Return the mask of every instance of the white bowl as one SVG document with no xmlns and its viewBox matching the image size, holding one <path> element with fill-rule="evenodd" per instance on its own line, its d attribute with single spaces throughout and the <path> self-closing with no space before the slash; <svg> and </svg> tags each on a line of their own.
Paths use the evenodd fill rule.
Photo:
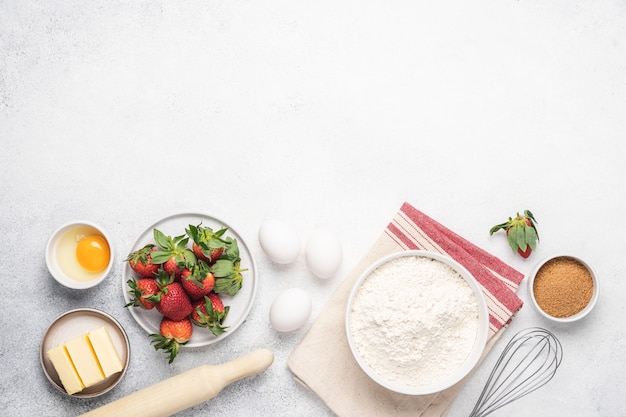
<svg viewBox="0 0 626 417">
<path fill-rule="evenodd" d="M 547 319 L 559 323 L 569 323 L 577 321 L 588 315 L 596 305 L 599 295 L 599 282 L 596 273 L 590 265 L 579 257 L 567 254 L 557 254 L 548 257 L 538 263 L 528 276 L 528 291 L 533 305 L 540 314 Z M 556 317 L 545 312 L 540 306 L 535 296 L 534 287 L 536 277 L 541 268 L 548 262 L 558 258 L 568 258 L 578 262 L 588 270 L 591 276 L 593 284 L 593 292 L 589 301 L 585 307 L 580 311 L 572 315 L 565 317 Z"/>
<path fill-rule="evenodd" d="M 488 336 L 489 324 L 489 313 L 482 289 L 472 275 L 461 265 L 449 257 L 436 253 L 418 250 L 412 250 L 392 254 L 381 258 L 364 271 L 354 285 L 351 291 L 347 302 L 345 323 L 348 342 L 351 351 L 360 368 L 374 381 L 389 390 L 408 395 L 425 395 L 440 392 L 456 384 L 469 374 L 476 365 L 484 351 Z M 475 337 L 471 349 L 465 358 L 459 366 L 446 375 L 424 384 L 413 381 L 409 384 L 394 382 L 374 370 L 366 361 L 359 352 L 351 328 L 352 312 L 355 299 L 365 280 L 380 266 L 402 257 L 422 257 L 438 261 L 450 267 L 462 277 L 470 288 L 477 302 L 478 312 Z M 433 339 L 434 343 L 438 343 L 437 339 Z M 381 304 L 386 300 L 380 300 Z M 390 325 L 389 330 L 394 328 Z M 412 288 L 407 288 L 408 292 Z"/>
<path fill-rule="evenodd" d="M 114 252 L 111 240 L 105 230 L 97 224 L 87 221 L 74 221 L 65 224 L 56 229 L 47 242 L 45 257 L 48 270 L 55 280 L 66 287 L 74 289 L 86 289 L 96 286 L 104 280 L 111 270 L 114 260 Z M 110 256 L 109 261 L 106 267 L 103 271 L 95 273 L 90 273 L 88 277 L 83 279 L 79 279 L 69 276 L 63 269 L 60 264 L 57 250 L 62 237 L 69 231 L 78 227 L 84 228 L 92 233 L 100 236 L 104 238 L 109 246 Z"/>
</svg>

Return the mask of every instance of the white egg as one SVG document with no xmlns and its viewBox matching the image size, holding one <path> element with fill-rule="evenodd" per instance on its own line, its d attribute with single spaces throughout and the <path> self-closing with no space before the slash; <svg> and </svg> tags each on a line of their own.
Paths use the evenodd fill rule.
<svg viewBox="0 0 626 417">
<path fill-rule="evenodd" d="M 290 224 L 276 220 L 265 220 L 259 230 L 258 237 L 260 245 L 265 254 L 274 262 L 281 264 L 288 264 L 294 262 L 301 252 L 301 240 L 294 226 Z"/>
<path fill-rule="evenodd" d="M 307 292 L 299 288 L 290 288 L 280 293 L 274 300 L 270 308 L 269 319 L 271 326 L 276 330 L 280 332 L 291 332 L 296 330 L 303 326 L 309 319 L 312 309 L 312 303 L 311 298 Z"/>
<path fill-rule="evenodd" d="M 305 256 L 306 264 L 313 274 L 320 278 L 325 279 L 331 278 L 337 271 L 341 264 L 343 256 L 343 248 L 337 236 L 330 230 L 326 228 L 318 228 L 312 232 L 307 240 L 305 250 Z"/>
</svg>

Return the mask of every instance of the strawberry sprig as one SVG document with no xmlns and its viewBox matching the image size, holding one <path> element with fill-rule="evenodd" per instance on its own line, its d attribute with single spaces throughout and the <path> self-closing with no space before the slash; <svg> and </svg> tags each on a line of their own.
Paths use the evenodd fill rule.
<svg viewBox="0 0 626 417">
<path fill-rule="evenodd" d="M 490 230 L 490 236 L 499 230 L 505 230 L 508 242 L 513 251 L 520 254 L 524 258 L 528 258 L 533 250 L 535 250 L 539 239 L 538 233 L 535 225 L 536 221 L 533 215 L 529 210 L 525 210 L 523 215 L 517 214 L 515 218 L 509 217 L 509 221 L 493 226 Z"/>
<path fill-rule="evenodd" d="M 191 319 L 194 324 L 200 327 L 208 328 L 215 336 L 219 336 L 225 332 L 228 327 L 223 325 L 231 306 L 225 306 L 217 293 L 211 292 L 202 300 L 198 300 L 194 305 L 194 311 L 191 316 Z"/>
<path fill-rule="evenodd" d="M 243 274 L 247 269 L 242 269 L 239 248 L 236 240 L 230 237 L 226 239 L 227 244 L 226 249 L 222 257 L 215 262 L 211 267 L 211 271 L 215 277 L 215 283 L 213 291 L 219 294 L 225 294 L 233 297 L 242 288 Z"/>
<path fill-rule="evenodd" d="M 154 239 L 159 248 L 157 251 L 151 253 L 152 263 L 162 264 L 164 269 L 168 272 L 175 272 L 178 276 L 184 268 L 196 264 L 196 258 L 194 252 L 187 247 L 189 236 L 183 235 L 172 237 L 166 235 L 159 230 L 155 228 L 153 234 Z"/>
<path fill-rule="evenodd" d="M 191 225 L 185 230 L 187 234 L 192 240 L 192 250 L 197 257 L 212 264 L 224 253 L 227 243 L 222 237 L 227 230 L 227 228 L 222 228 L 216 231 L 209 227 L 205 227 L 200 224 L 196 226 Z"/>
<path fill-rule="evenodd" d="M 155 350 L 163 350 L 167 352 L 168 356 L 168 363 L 171 364 L 178 354 L 180 346 L 183 346 L 189 342 L 193 333 L 193 327 L 189 318 L 185 318 L 179 321 L 175 321 L 164 317 L 161 322 L 160 326 L 159 333 L 150 334 Z"/>
</svg>

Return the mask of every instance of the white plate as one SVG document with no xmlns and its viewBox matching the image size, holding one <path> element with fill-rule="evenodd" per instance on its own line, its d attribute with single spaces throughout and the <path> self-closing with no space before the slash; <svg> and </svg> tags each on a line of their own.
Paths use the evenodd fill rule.
<svg viewBox="0 0 626 417">
<path fill-rule="evenodd" d="M 109 331 L 110 336 L 124 366 L 122 372 L 112 375 L 104 380 L 77 393 L 70 395 L 74 397 L 89 398 L 104 394 L 109 391 L 119 383 L 125 374 L 129 363 L 130 349 L 128 338 L 122 326 L 111 316 L 101 311 L 88 308 L 81 308 L 66 312 L 55 319 L 44 334 L 40 350 L 40 359 L 43 370 L 49 381 L 60 391 L 67 394 L 54 367 L 47 354 L 48 350 L 60 345 L 73 338 L 105 325 Z"/>
<path fill-rule="evenodd" d="M 192 336 L 189 342 L 183 346 L 190 347 L 205 346 L 219 341 L 229 336 L 245 321 L 252 307 L 257 288 L 256 265 L 254 258 L 248 247 L 239 234 L 227 224 L 220 220 L 204 214 L 196 213 L 183 213 L 167 217 L 153 224 L 144 230 L 133 245 L 124 256 L 143 247 L 149 243 L 154 243 L 153 232 L 155 228 L 161 231 L 167 236 L 179 236 L 184 234 L 189 225 L 210 227 L 215 231 L 225 227 L 229 230 L 225 232 L 224 237 L 231 237 L 237 240 L 241 261 L 240 267 L 247 270 L 242 273 L 243 277 L 242 287 L 234 297 L 222 295 L 222 299 L 225 306 L 230 306 L 230 310 L 223 325 L 228 327 L 226 332 L 219 336 L 215 336 L 208 329 L 194 326 Z M 148 334 L 159 333 L 159 328 L 162 316 L 156 309 L 148 310 L 130 306 L 128 309 L 135 320 Z M 136 276 L 126 261 L 122 276 L 122 285 L 125 302 L 130 302 L 131 298 L 127 281 L 136 278 Z"/>
</svg>

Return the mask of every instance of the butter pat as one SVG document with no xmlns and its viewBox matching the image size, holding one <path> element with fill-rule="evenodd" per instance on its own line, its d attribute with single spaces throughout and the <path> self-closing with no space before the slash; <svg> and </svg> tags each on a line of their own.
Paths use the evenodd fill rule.
<svg viewBox="0 0 626 417">
<path fill-rule="evenodd" d="M 60 345 L 51 349 L 47 353 L 49 358 L 58 374 L 62 384 L 68 394 L 73 394 L 80 391 L 85 387 L 80 378 L 64 345 Z"/>
<path fill-rule="evenodd" d="M 105 378 L 123 370 L 123 365 L 116 350 L 106 327 L 103 326 L 88 333 L 88 336 Z"/>
<path fill-rule="evenodd" d="M 100 366 L 98 360 L 86 334 L 79 337 L 67 341 L 65 345 L 73 363 L 85 387 L 91 386 L 103 380 L 104 379 L 104 375 Z"/>
</svg>

